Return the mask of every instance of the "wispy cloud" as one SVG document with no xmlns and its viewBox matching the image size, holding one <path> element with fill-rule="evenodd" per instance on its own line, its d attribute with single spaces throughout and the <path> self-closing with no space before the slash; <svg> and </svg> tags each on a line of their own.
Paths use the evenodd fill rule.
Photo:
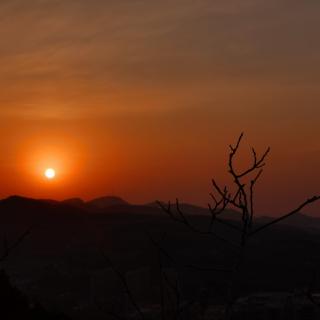
<svg viewBox="0 0 320 320">
<path fill-rule="evenodd" d="M 291 85 L 315 86 L 320 82 L 320 44 L 318 40 L 320 25 L 320 5 L 319 1 L 260 0 L 226 1 L 198 0 L 167 0 L 163 1 L 147 0 L 100 1 L 72 0 L 7 0 L 0 3 L 0 57 L 2 64 L 0 79 L 0 94 L 1 110 L 17 108 L 18 112 L 29 108 L 50 109 L 55 104 L 76 110 L 96 109 L 117 110 L 133 109 L 152 104 L 158 106 L 162 104 L 174 108 L 183 100 L 191 100 L 191 104 L 202 99 L 210 101 L 210 87 L 221 88 L 222 95 L 226 86 L 235 87 L 251 86 L 250 93 L 254 95 L 264 86 L 277 88 L 276 82 L 286 86 Z M 163 98 L 170 91 L 170 98 Z M 137 103 L 132 102 L 136 96 Z M 181 98 L 185 94 L 187 99 Z"/>
</svg>

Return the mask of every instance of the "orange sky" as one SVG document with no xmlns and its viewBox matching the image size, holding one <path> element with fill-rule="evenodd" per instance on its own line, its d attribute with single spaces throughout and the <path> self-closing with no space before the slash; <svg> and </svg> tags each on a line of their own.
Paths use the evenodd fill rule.
<svg viewBox="0 0 320 320">
<path fill-rule="evenodd" d="M 275 213 L 292 208 L 306 197 L 319 193 L 320 170 L 316 167 L 320 162 L 320 92 L 319 88 L 320 74 L 320 3 L 316 1 L 274 0 L 213 1 L 209 0 L 141 0 L 106 1 L 64 0 L 5 0 L 0 3 L 1 64 L 0 83 L 0 145 L 1 149 L 0 172 L 1 179 L 0 198 L 15 194 L 59 199 L 76 196 L 87 198 L 109 194 L 116 194 L 130 201 L 140 203 L 160 199 L 173 199 L 177 196 L 183 200 L 205 205 L 209 198 L 211 176 L 228 183 L 225 172 L 228 143 L 232 143 L 242 130 L 246 132 L 243 151 L 249 151 L 249 145 L 255 145 L 259 151 L 270 144 L 272 150 L 264 176 L 257 190 L 258 210 L 263 213 Z M 46 181 L 42 175 L 45 168 L 53 166 L 58 171 L 55 181 Z M 320 206 L 315 206 L 308 211 L 314 213 L 320 212 Z"/>
</svg>

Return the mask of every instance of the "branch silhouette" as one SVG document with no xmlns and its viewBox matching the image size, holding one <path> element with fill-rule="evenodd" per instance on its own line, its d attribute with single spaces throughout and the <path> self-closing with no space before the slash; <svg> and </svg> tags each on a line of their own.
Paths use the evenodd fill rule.
<svg viewBox="0 0 320 320">
<path fill-rule="evenodd" d="M 13 251 L 19 246 L 30 233 L 33 227 L 29 227 L 26 231 L 21 234 L 13 243 L 9 245 L 7 241 L 6 237 L 4 237 L 3 246 L 4 244 L 4 251 L 2 255 L 0 257 L 0 263 L 4 262 L 9 256 L 11 253 Z"/>
<path fill-rule="evenodd" d="M 252 231 L 249 235 L 250 236 L 252 236 L 273 225 L 281 221 L 286 219 L 295 214 L 300 212 L 303 208 L 319 200 L 320 200 L 320 196 L 315 196 L 311 198 L 306 200 L 306 201 L 297 207 L 297 208 L 290 212 L 280 217 L 275 219 L 270 222 L 265 224 L 258 228 Z"/>
<path fill-rule="evenodd" d="M 118 269 L 115 266 L 111 260 L 105 253 L 101 251 L 101 254 L 103 258 L 104 258 L 108 265 L 113 271 L 121 282 L 124 288 L 125 292 L 129 299 L 132 305 L 141 319 L 141 320 L 145 320 L 145 316 L 140 307 L 136 301 L 133 294 L 130 289 L 128 283 L 124 274 Z M 120 315 L 112 312 L 107 312 L 111 315 L 115 317 L 120 318 Z"/>
<path fill-rule="evenodd" d="M 246 249 L 248 240 L 253 236 L 301 211 L 305 207 L 320 200 L 320 196 L 315 196 L 298 205 L 296 209 L 257 228 L 253 229 L 255 214 L 254 201 L 255 191 L 255 187 L 262 174 L 266 163 L 266 159 L 271 150 L 269 146 L 261 155 L 257 154 L 255 148 L 251 147 L 252 159 L 252 164 L 239 173 L 235 168 L 235 159 L 239 150 L 245 133 L 241 133 L 235 144 L 229 146 L 230 151 L 228 159 L 228 172 L 232 179 L 235 190 L 232 194 L 227 186 L 221 187 L 214 178 L 212 180 L 213 192 L 209 193 L 214 204 L 208 204 L 209 214 L 211 218 L 207 230 L 201 230 L 195 226 L 181 209 L 180 204 L 178 199 L 176 199 L 176 215 L 172 210 L 170 200 L 166 206 L 158 200 L 159 207 L 173 220 L 186 226 L 190 231 L 204 235 L 210 235 L 229 245 L 230 248 L 236 249 L 237 258 L 233 268 L 231 268 L 231 275 L 227 285 L 228 297 L 228 301 L 226 309 L 227 320 L 231 318 L 231 309 L 235 300 L 234 293 L 234 289 L 242 265 L 246 255 Z M 239 232 L 240 236 L 239 243 L 230 240 L 217 234 L 213 228 L 216 223 L 222 224 L 235 231 Z M 226 211 L 230 207 L 240 211 L 241 219 L 240 226 L 236 225 L 229 221 L 221 218 Z M 216 269 L 213 266 L 212 270 Z"/>
</svg>

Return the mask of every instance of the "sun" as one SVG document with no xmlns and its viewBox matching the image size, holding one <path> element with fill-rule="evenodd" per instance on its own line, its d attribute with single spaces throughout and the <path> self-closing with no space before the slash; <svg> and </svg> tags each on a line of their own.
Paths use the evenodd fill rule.
<svg viewBox="0 0 320 320">
<path fill-rule="evenodd" d="M 55 178 L 56 174 L 55 170 L 53 168 L 49 168 L 45 170 L 44 174 L 46 178 L 50 180 Z"/>
</svg>

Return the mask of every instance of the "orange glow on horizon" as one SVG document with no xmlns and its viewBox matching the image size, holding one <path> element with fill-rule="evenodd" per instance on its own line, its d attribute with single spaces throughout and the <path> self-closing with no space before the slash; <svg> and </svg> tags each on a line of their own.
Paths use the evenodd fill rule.
<svg viewBox="0 0 320 320">
<path fill-rule="evenodd" d="M 1 19 L 2 38 L 0 88 L 0 199 L 15 194 L 38 198 L 62 199 L 72 197 L 90 198 L 111 194 L 118 195 L 133 203 L 142 203 L 179 198 L 183 201 L 207 206 L 211 177 L 227 186 L 231 182 L 227 173 L 228 145 L 234 143 L 240 132 L 245 131 L 244 143 L 237 161 L 237 169 L 241 169 L 251 162 L 251 145 L 259 151 L 270 145 L 271 153 L 257 191 L 257 211 L 290 210 L 293 199 L 303 200 L 319 190 L 320 172 L 317 168 L 320 161 L 320 112 L 319 67 L 320 47 L 316 41 L 320 25 L 318 1 L 303 1 L 287 10 L 275 0 L 271 4 L 267 1 L 186 1 L 110 1 L 28 1 L 16 0 L 0 6 L 6 19 Z M 54 179 L 47 179 L 43 174 L 48 167 L 57 171 Z M 148 18 L 140 20 L 142 11 Z"/>
</svg>

